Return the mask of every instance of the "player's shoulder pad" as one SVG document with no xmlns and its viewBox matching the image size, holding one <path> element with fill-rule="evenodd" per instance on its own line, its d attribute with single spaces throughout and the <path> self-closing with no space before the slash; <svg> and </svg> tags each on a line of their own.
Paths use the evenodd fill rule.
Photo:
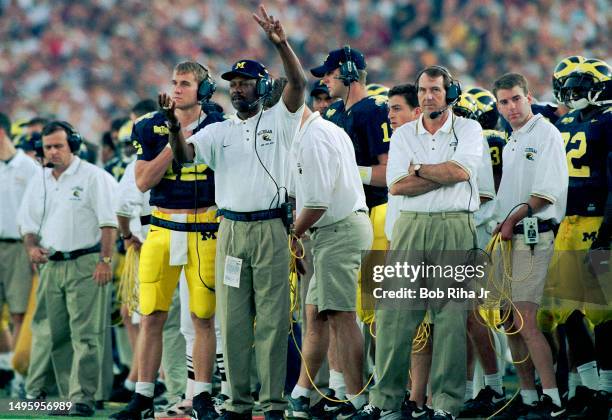
<svg viewBox="0 0 612 420">
<path fill-rule="evenodd" d="M 343 108 L 343 102 L 341 101 L 336 101 L 332 103 L 331 103 L 325 111 L 324 114 L 324 118 L 328 119 L 338 112 Z"/>
</svg>

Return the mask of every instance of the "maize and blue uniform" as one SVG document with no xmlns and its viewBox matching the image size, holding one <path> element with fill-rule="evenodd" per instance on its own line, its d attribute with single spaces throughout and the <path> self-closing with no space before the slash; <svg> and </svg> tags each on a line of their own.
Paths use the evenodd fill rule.
<svg viewBox="0 0 612 420">
<path fill-rule="evenodd" d="M 583 118 L 580 111 L 572 111 L 558 120 L 556 126 L 559 130 L 565 143 L 569 177 L 569 184 L 566 216 L 560 226 L 555 242 L 555 253 L 551 262 L 545 294 L 550 300 L 552 311 L 543 310 L 538 319 L 544 328 L 549 329 L 558 324 L 563 324 L 574 310 L 585 310 L 596 305 L 609 303 L 601 286 L 601 279 L 596 279 L 589 271 L 585 262 L 585 258 L 594 241 L 609 243 L 609 238 L 598 238 L 606 207 L 607 196 L 611 185 L 608 180 L 608 156 L 611 151 L 612 142 L 609 133 L 612 128 L 612 106 Z M 596 325 L 603 314 L 598 310 L 597 319 L 591 319 Z M 612 315 L 612 311 L 608 311 L 607 318 Z"/>
<path fill-rule="evenodd" d="M 147 315 L 155 311 L 168 311 L 179 279 L 180 272 L 184 268 L 190 292 L 190 309 L 197 317 L 207 319 L 214 315 L 215 307 L 215 270 L 216 234 L 218 227 L 215 204 L 214 173 L 207 165 L 189 165 L 181 166 L 173 160 L 159 183 L 151 189 L 150 204 L 159 208 L 174 209 L 198 209 L 212 207 L 208 212 L 196 214 L 168 214 L 156 209 L 152 213 L 152 221 L 149 233 L 142 247 L 139 268 L 140 292 L 140 312 Z M 150 161 L 156 158 L 168 144 L 168 130 L 164 113 L 154 112 L 143 116 L 135 122 L 131 138 L 137 150 L 138 160 Z M 187 257 L 173 256 L 175 245 L 180 246 L 182 232 L 168 228 L 164 221 L 177 224 L 198 223 L 197 231 L 187 231 Z M 195 133 L 210 124 L 225 120 L 222 114 L 213 111 L 192 131 Z"/>
</svg>

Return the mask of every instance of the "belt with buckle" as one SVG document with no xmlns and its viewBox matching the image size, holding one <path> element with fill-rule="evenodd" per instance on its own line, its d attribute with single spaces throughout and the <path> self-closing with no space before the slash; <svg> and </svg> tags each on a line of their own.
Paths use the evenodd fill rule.
<svg viewBox="0 0 612 420">
<path fill-rule="evenodd" d="M 227 219 L 234 221 L 250 222 L 257 221 L 261 221 L 274 219 L 281 218 L 283 212 L 278 208 L 273 209 L 260 211 L 248 212 L 237 212 L 223 209 L 217 210 L 217 216 L 222 216 Z"/>
<path fill-rule="evenodd" d="M 190 232 L 218 232 L 219 223 L 210 223 L 192 222 L 184 223 L 172 221 L 161 219 L 155 216 L 150 216 L 150 225 L 156 226 L 175 231 Z"/>
<path fill-rule="evenodd" d="M 80 249 L 68 252 L 62 252 L 58 251 L 53 254 L 49 256 L 49 260 L 54 261 L 63 261 L 72 260 L 87 254 L 95 253 L 100 252 L 101 248 L 100 244 L 97 244 L 89 248 Z"/>
<path fill-rule="evenodd" d="M 550 220 L 538 220 L 538 232 L 541 233 L 547 232 L 553 230 L 554 226 L 555 226 L 553 222 Z M 524 228 L 523 224 L 522 224 L 515 226 L 513 229 L 513 234 L 524 234 Z"/>
</svg>

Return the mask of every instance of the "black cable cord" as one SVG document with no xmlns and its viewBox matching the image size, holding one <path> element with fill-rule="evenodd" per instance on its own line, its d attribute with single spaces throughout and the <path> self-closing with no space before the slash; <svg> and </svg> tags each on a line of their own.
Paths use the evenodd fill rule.
<svg viewBox="0 0 612 420">
<path fill-rule="evenodd" d="M 46 200 L 47 196 L 46 179 L 44 171 L 45 167 L 44 164 L 42 169 L 43 187 L 44 191 L 43 198 L 43 210 L 41 220 L 36 236 L 37 236 L 36 240 L 40 242 L 40 233 L 42 229 L 42 225 L 43 225 L 46 212 Z"/>
<path fill-rule="evenodd" d="M 257 145 L 257 131 L 264 111 L 263 106 L 259 114 L 253 134 L 254 144 L 255 153 L 257 157 L 260 164 L 263 168 L 274 184 L 276 189 L 276 192 L 271 201 L 268 210 L 280 207 L 280 192 L 281 188 L 283 188 L 287 191 L 285 187 L 280 187 L 265 165 L 262 160 L 258 152 Z M 276 206 L 273 205 L 276 200 Z"/>
<path fill-rule="evenodd" d="M 196 251 L 198 262 L 198 274 L 200 281 L 204 286 L 206 288 L 214 293 L 215 289 L 208 286 L 204 281 L 201 274 L 201 260 L 199 252 L 199 238 L 202 233 L 198 228 L 198 188 L 197 169 L 197 165 L 194 161 L 194 217 L 196 229 Z M 200 120 L 204 105 L 204 100 L 201 104 L 201 110 L 198 115 L 196 130 L 200 125 Z"/>
</svg>

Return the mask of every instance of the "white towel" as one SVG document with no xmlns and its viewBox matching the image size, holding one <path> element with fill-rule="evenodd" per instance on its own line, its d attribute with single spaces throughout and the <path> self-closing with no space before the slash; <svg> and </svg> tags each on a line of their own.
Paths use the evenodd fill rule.
<svg viewBox="0 0 612 420">
<path fill-rule="evenodd" d="M 169 266 L 179 266 L 186 265 L 188 260 L 188 233 L 184 232 L 171 230 L 170 239 L 170 251 Z M 171 214 L 171 221 L 182 223 L 187 223 L 187 214 Z"/>
</svg>

